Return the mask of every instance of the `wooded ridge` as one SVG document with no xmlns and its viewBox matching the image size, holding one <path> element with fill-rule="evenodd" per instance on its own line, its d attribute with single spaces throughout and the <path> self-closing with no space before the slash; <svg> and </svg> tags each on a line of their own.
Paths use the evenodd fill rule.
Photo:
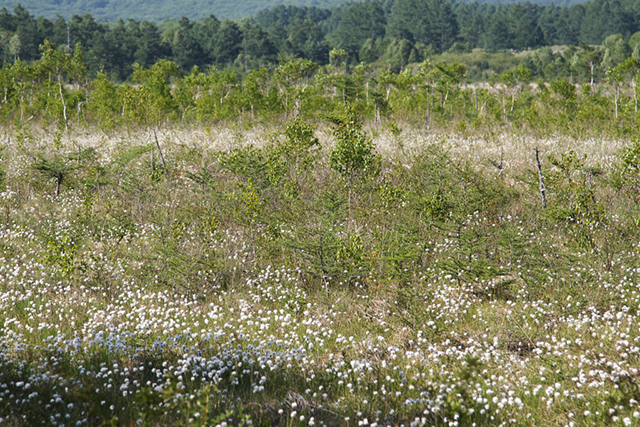
<svg viewBox="0 0 640 427">
<path fill-rule="evenodd" d="M 633 53 L 640 36 L 634 36 L 640 25 L 640 5 L 627 0 L 598 0 L 568 7 L 540 6 L 529 3 L 502 5 L 455 3 L 443 0 L 416 1 L 398 0 L 392 4 L 370 1 L 346 4 L 334 9 L 311 7 L 280 6 L 257 13 L 253 18 L 237 21 L 221 20 L 212 15 L 198 21 L 182 18 L 157 24 L 151 21 L 121 20 L 115 23 L 99 23 L 91 14 L 75 15 L 68 21 L 61 17 L 54 20 L 34 17 L 27 9 L 16 7 L 12 13 L 4 9 L 0 11 L 0 42 L 2 59 L 10 63 L 20 59 L 29 62 L 40 58 L 40 47 L 46 39 L 56 47 L 69 51 L 78 43 L 82 46 L 89 71 L 94 74 L 103 68 L 117 82 L 131 77 L 134 62 L 147 68 L 162 58 L 175 62 L 183 72 L 214 65 L 219 69 L 227 68 L 242 73 L 263 67 L 272 68 L 283 58 L 299 57 L 324 65 L 331 61 L 330 51 L 337 49 L 348 66 L 364 62 L 380 69 L 399 71 L 411 63 L 419 63 L 438 54 L 452 54 L 457 62 L 477 48 L 487 53 L 510 51 L 528 51 L 547 46 L 599 45 L 605 42 L 605 48 L 592 48 L 595 67 L 612 65 L 612 54 L 620 62 Z M 520 56 L 525 66 L 534 72 L 534 77 L 570 77 L 574 49 L 562 48 L 542 51 L 537 57 L 529 52 Z M 485 56 L 475 55 L 469 68 L 471 77 L 487 79 L 487 70 L 499 73 L 515 64 L 507 58 L 493 61 Z M 606 37 L 620 34 L 606 42 Z"/>
</svg>

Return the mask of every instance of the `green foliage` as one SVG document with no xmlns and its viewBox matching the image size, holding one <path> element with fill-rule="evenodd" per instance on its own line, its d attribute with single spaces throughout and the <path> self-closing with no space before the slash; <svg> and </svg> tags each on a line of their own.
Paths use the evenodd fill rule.
<svg viewBox="0 0 640 427">
<path fill-rule="evenodd" d="M 87 70 L 81 45 L 76 46 L 74 54 L 66 53 L 53 46 L 49 41 L 45 40 L 44 44 L 40 46 L 41 58 L 33 64 L 33 74 L 36 79 L 41 82 L 41 91 L 39 101 L 45 103 L 45 117 L 48 116 L 52 119 L 57 120 L 67 126 L 70 118 L 70 112 L 74 110 L 78 103 L 84 100 L 82 95 L 75 97 L 73 93 L 69 93 L 65 85 L 69 83 L 84 86 Z M 77 91 L 75 95 L 80 95 Z M 53 92 L 54 96 L 50 97 Z"/>
<path fill-rule="evenodd" d="M 247 180 L 252 180 L 261 184 L 265 183 L 266 177 L 266 163 L 262 151 L 253 146 L 249 146 L 245 148 L 236 148 L 227 153 L 219 153 L 218 160 L 222 168 L 227 170 L 232 173 L 240 176 Z"/>
<path fill-rule="evenodd" d="M 4 146 L 0 146 L 0 189 L 4 189 L 7 172 L 5 168 L 4 161 L 4 157 L 3 153 L 5 149 L 5 147 Z"/>
<path fill-rule="evenodd" d="M 482 406 L 473 398 L 473 390 L 477 383 L 484 381 L 486 376 L 483 372 L 483 367 L 481 361 L 471 356 L 467 358 L 459 369 L 458 375 L 461 379 L 460 383 L 455 384 L 452 391 L 448 396 L 445 402 L 445 418 L 457 418 L 462 423 L 487 423 L 490 418 L 485 415 L 482 410 Z"/>
<path fill-rule="evenodd" d="M 32 164 L 32 168 L 37 171 L 46 178 L 54 179 L 56 183 L 56 190 L 55 192 L 56 196 L 60 195 L 62 184 L 65 179 L 69 176 L 69 174 L 81 168 L 81 165 L 75 163 L 70 159 L 58 156 L 50 160 L 43 157 L 39 158 L 36 162 Z"/>
<path fill-rule="evenodd" d="M 288 181 L 290 191 L 299 185 L 297 181 L 313 168 L 320 147 L 319 140 L 314 136 L 315 128 L 298 117 L 286 123 L 283 135 L 283 139 L 277 137 L 272 145 L 268 146 L 266 150 L 268 174 L 270 182 L 274 185 L 278 185 L 283 178 Z"/>
<path fill-rule="evenodd" d="M 108 79 L 107 74 L 101 71 L 92 82 L 91 87 L 91 96 L 88 102 L 87 109 L 91 115 L 92 119 L 106 129 L 112 128 L 117 124 L 118 115 L 123 108 L 121 99 L 118 95 L 118 89 L 116 85 Z"/>
<path fill-rule="evenodd" d="M 134 64 L 134 71 L 132 77 L 133 81 L 141 85 L 137 87 L 130 87 L 124 97 L 124 107 L 135 120 L 147 124 L 152 124 L 157 123 L 166 118 L 176 111 L 176 104 L 170 88 L 171 79 L 181 76 L 180 68 L 175 63 L 164 60 L 160 60 L 149 69 L 145 69 L 137 64 Z"/>
<path fill-rule="evenodd" d="M 284 61 L 276 68 L 275 73 L 278 83 L 284 93 L 285 101 L 284 109 L 286 118 L 292 100 L 295 105 L 295 116 L 299 115 L 302 102 L 302 96 L 305 90 L 303 86 L 304 81 L 310 78 L 315 71 L 319 68 L 318 64 L 312 61 L 304 59 L 293 59 Z"/>
<path fill-rule="evenodd" d="M 507 70 L 498 76 L 499 81 L 509 86 L 513 86 L 519 84 L 525 83 L 531 80 L 532 76 L 531 71 L 526 68 L 522 65 L 514 70 Z"/>
<path fill-rule="evenodd" d="M 212 68 L 207 75 L 203 74 L 198 74 L 198 78 L 194 83 L 195 90 L 193 99 L 196 109 L 196 114 L 199 120 L 207 121 L 210 120 L 227 120 L 235 117 L 237 104 L 237 88 L 238 78 L 234 72 L 220 71 L 214 68 Z"/>
<path fill-rule="evenodd" d="M 496 264 L 486 255 L 497 239 L 497 230 L 481 226 L 484 221 L 490 221 L 500 216 L 503 209 L 515 199 L 513 194 L 499 181 L 490 180 L 475 171 L 471 164 L 453 162 L 446 153 L 433 147 L 417 158 L 407 178 L 407 186 L 413 189 L 408 195 L 409 204 L 422 222 L 435 232 L 445 233 L 454 244 L 447 259 L 443 260 L 441 265 L 458 282 L 469 280 L 488 280 L 500 274 Z M 483 220 L 478 217 L 478 212 L 483 212 Z"/>
<path fill-rule="evenodd" d="M 187 425 L 196 427 L 216 425 L 234 418 L 236 425 L 245 425 L 248 418 L 242 417 L 242 411 L 219 411 L 220 403 L 216 401 L 215 397 L 218 391 L 217 387 L 210 385 L 206 385 L 197 389 L 194 395 L 188 396 L 184 394 L 184 385 L 173 378 L 167 388 L 159 392 L 149 388 L 136 396 L 136 401 L 140 408 L 144 408 L 142 422 L 143 426 L 152 425 L 159 422 L 166 422 L 167 413 L 176 414 L 172 422 L 182 425 Z"/>
<path fill-rule="evenodd" d="M 580 158 L 571 149 L 567 154 L 563 154 L 559 159 L 553 156 L 548 157 L 550 163 L 558 169 L 547 180 L 552 199 L 548 213 L 554 221 L 565 221 L 570 225 L 575 240 L 579 247 L 591 250 L 599 250 L 598 233 L 603 227 L 606 219 L 604 206 L 597 200 L 595 186 L 597 177 L 603 174 L 602 168 L 586 168 L 584 162 L 586 157 Z"/>
<path fill-rule="evenodd" d="M 84 268 L 78 259 L 79 247 L 72 236 L 66 234 L 61 237 L 47 242 L 47 249 L 46 256 L 44 261 L 51 266 L 54 271 L 62 277 L 66 278 L 73 274 L 77 270 Z"/>
<path fill-rule="evenodd" d="M 632 52 L 624 38 L 621 34 L 615 34 L 607 37 L 604 41 L 604 55 L 602 61 L 602 66 L 605 68 L 612 68 L 623 62 L 630 56 Z"/>
<path fill-rule="evenodd" d="M 134 146 L 125 151 L 119 153 L 117 157 L 114 159 L 114 163 L 119 166 L 122 167 L 126 166 L 128 163 L 137 158 L 143 154 L 153 150 L 153 144 L 149 144 L 143 145 Z"/>
<path fill-rule="evenodd" d="M 352 106 L 346 105 L 344 114 L 340 116 L 329 118 L 335 126 L 333 132 L 335 140 L 335 144 L 330 154 L 330 163 L 332 168 L 342 176 L 350 181 L 358 177 L 363 178 L 375 177 L 379 173 L 380 163 L 380 158 L 375 153 L 375 149 L 372 140 L 364 134 L 360 120 Z"/>
<path fill-rule="evenodd" d="M 233 199 L 235 202 L 235 208 L 236 214 L 240 220 L 246 223 L 250 227 L 255 225 L 260 220 L 264 202 L 260 198 L 251 178 L 249 178 L 246 184 L 240 184 L 240 191 L 233 194 Z"/>
<path fill-rule="evenodd" d="M 555 199 L 555 211 L 553 215 L 560 219 L 564 219 L 570 222 L 596 224 L 602 220 L 603 208 L 595 199 L 594 178 L 603 172 L 599 170 L 585 167 L 584 162 L 586 157 L 579 158 L 574 151 L 570 150 L 567 154 L 563 154 L 559 159 L 553 156 L 548 157 L 549 162 L 558 169 L 548 179 L 550 189 Z"/>
<path fill-rule="evenodd" d="M 640 194 L 640 141 L 637 137 L 632 140 L 632 144 L 624 148 L 624 150 L 621 154 L 619 176 L 620 179 L 617 183 L 620 187 L 631 191 L 634 198 L 637 198 Z"/>
</svg>

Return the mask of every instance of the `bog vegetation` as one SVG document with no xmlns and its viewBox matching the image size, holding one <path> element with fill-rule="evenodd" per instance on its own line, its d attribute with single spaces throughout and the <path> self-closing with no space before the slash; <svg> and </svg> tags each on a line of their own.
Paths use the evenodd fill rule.
<svg viewBox="0 0 640 427">
<path fill-rule="evenodd" d="M 640 423 L 640 276 L 640 147 L 636 82 L 640 65 L 633 55 L 610 63 L 602 74 L 588 66 L 579 86 L 569 79 L 535 81 L 531 69 L 516 65 L 483 83 L 469 82 L 467 65 L 429 58 L 399 72 L 348 64 L 349 52 L 335 48 L 325 66 L 305 58 L 283 58 L 275 68 L 250 71 L 241 79 L 231 70 L 193 68 L 188 74 L 169 59 L 134 67 L 131 82 L 116 84 L 106 72 L 90 74 L 81 45 L 68 52 L 46 42 L 34 62 L 16 61 L 0 70 L 1 105 L 0 188 L 0 424 L 12 426 L 55 425 L 350 425 L 545 425 L 634 425 Z M 601 52 L 584 44 L 583 52 Z"/>
<path fill-rule="evenodd" d="M 218 125 L 233 123 L 249 128 L 256 124 L 297 117 L 314 121 L 329 119 L 342 111 L 345 105 L 350 105 L 356 115 L 379 125 L 384 122 L 396 128 L 399 118 L 410 126 L 425 129 L 448 129 L 467 134 L 478 132 L 524 131 L 533 135 L 558 132 L 578 138 L 597 135 L 631 136 L 637 126 L 639 60 L 632 56 L 621 56 L 600 74 L 596 74 L 593 67 L 583 68 L 585 84 L 577 85 L 567 78 L 534 81 L 532 71 L 521 64 L 491 77 L 487 82 L 468 83 L 469 70 L 465 64 L 428 59 L 398 72 L 376 69 L 364 63 L 351 67 L 345 63 L 349 55 L 342 48 L 330 51 L 330 63 L 322 66 L 308 59 L 284 57 L 274 69 L 262 68 L 248 72 L 241 80 L 234 71 L 219 70 L 215 66 L 203 71 L 195 65 L 186 75 L 174 61 L 160 60 L 147 69 L 135 62 L 130 82 L 116 84 L 104 70 L 92 76 L 88 69 L 82 46 L 78 44 L 72 52 L 65 52 L 46 40 L 40 47 L 40 58 L 32 62 L 17 61 L 0 69 L 0 89 L 3 95 L 0 105 L 0 122 L 18 129 L 32 120 L 63 132 L 71 127 L 98 128 L 104 130 L 145 128 L 152 130 L 167 124 Z M 591 47 L 584 45 L 582 49 L 587 53 Z"/>
<path fill-rule="evenodd" d="M 631 425 L 638 422 L 639 256 L 638 198 L 640 143 L 632 137 L 577 138 L 567 135 L 533 136 L 526 132 L 429 133 L 387 122 L 363 124 L 353 107 L 348 104 L 315 125 L 299 116 L 272 126 L 123 128 L 106 133 L 70 125 L 69 131 L 30 123 L 6 127 L 3 135 L 0 250 L 2 324 L 0 328 L 0 419 L 3 425 L 390 425 Z"/>
</svg>

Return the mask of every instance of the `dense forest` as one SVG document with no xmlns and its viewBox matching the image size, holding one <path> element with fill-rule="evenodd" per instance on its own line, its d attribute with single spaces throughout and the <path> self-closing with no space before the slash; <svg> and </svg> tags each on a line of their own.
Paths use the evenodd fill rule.
<svg viewBox="0 0 640 427">
<path fill-rule="evenodd" d="M 115 81 L 127 80 L 133 71 L 132 64 L 149 67 L 161 59 L 174 61 L 184 73 L 196 66 L 202 68 L 213 64 L 219 69 L 229 68 L 241 73 L 262 67 L 273 68 L 282 57 L 299 57 L 324 65 L 331 61 L 330 50 L 337 49 L 347 64 L 372 63 L 381 68 L 399 71 L 410 63 L 417 63 L 440 53 L 463 55 L 479 48 L 487 52 L 511 50 L 524 51 L 549 46 L 579 46 L 582 42 L 585 55 L 576 57 L 574 48 L 547 50 L 522 56 L 523 64 L 538 76 L 545 69 L 554 69 L 563 76 L 570 77 L 570 68 L 586 61 L 595 67 L 615 65 L 636 51 L 638 36 L 634 36 L 640 25 L 640 5 L 628 0 L 597 0 L 568 7 L 516 3 L 501 5 L 450 2 L 445 0 L 398 0 L 394 2 L 369 1 L 345 4 L 331 9 L 312 7 L 280 6 L 257 13 L 254 17 L 237 21 L 221 20 L 212 15 L 197 21 L 186 18 L 166 20 L 159 24 L 150 21 L 120 20 L 114 23 L 100 23 L 90 14 L 74 15 L 71 19 L 35 17 L 20 5 L 10 12 L 5 9 L 0 10 L 0 42 L 4 61 L 11 63 L 19 59 L 30 63 L 40 57 L 40 47 L 46 39 L 56 47 L 70 51 L 77 43 L 82 46 L 89 71 L 93 74 L 102 69 Z M 479 69 L 489 69 L 488 60 L 482 59 L 476 64 Z M 604 43 L 604 48 L 585 47 Z"/>
</svg>

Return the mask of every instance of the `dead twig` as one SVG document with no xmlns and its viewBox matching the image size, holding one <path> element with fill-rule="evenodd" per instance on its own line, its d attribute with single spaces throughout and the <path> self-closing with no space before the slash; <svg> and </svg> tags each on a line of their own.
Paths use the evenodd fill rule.
<svg viewBox="0 0 640 427">
<path fill-rule="evenodd" d="M 539 181 L 539 189 L 541 197 L 541 201 L 544 210 L 546 207 L 546 190 L 544 184 L 541 165 L 539 157 L 539 150 L 537 146 L 535 149 L 535 154 L 538 173 Z"/>
<path fill-rule="evenodd" d="M 163 166 L 165 173 L 167 173 L 168 172 L 163 154 L 157 137 L 156 130 L 154 127 L 153 132 L 154 136 L 156 145 L 158 149 L 159 153 Z"/>
</svg>

